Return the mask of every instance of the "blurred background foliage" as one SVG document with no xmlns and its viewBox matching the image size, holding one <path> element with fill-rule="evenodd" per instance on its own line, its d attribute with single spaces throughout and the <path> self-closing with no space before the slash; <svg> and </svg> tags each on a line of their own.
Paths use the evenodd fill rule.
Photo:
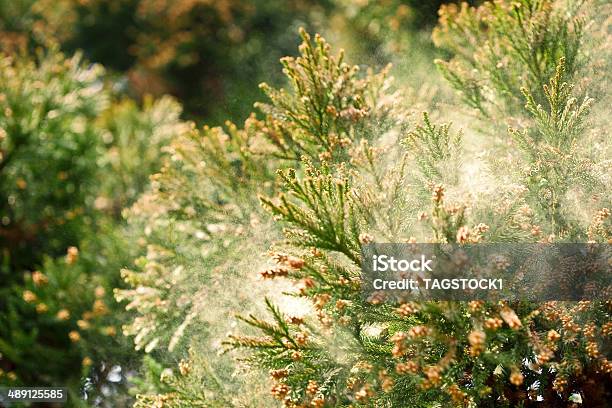
<svg viewBox="0 0 612 408">
<path fill-rule="evenodd" d="M 295 54 L 299 26 L 322 33 L 346 50 L 350 60 L 377 67 L 396 62 L 395 74 L 419 82 L 433 71 L 433 60 L 441 52 L 434 49 L 430 34 L 442 1 L 394 0 L 176 0 L 0 0 L 0 384 L 67 385 L 73 394 L 87 395 L 87 405 L 124 406 L 128 397 L 120 391 L 128 375 L 140 371 L 140 356 L 134 352 L 131 341 L 120 336 L 126 311 L 113 301 L 112 290 L 123 285 L 118 272 L 144 251 L 138 239 L 132 237 L 121 215 L 147 187 L 150 175 L 158 171 L 170 139 L 187 132 L 193 126 L 188 120 L 215 125 L 227 120 L 243 121 L 262 94 L 256 85 L 264 80 L 274 86 L 283 85 L 280 57 Z M 160 368 L 150 357 L 144 365 L 155 371 Z"/>
<path fill-rule="evenodd" d="M 400 51 L 411 52 L 402 56 L 402 61 L 410 61 L 416 58 L 429 61 L 433 48 L 427 31 L 436 23 L 438 6 L 449 1 L 388 0 L 380 1 L 356 0 L 294 0 L 280 1 L 258 0 L 179 0 L 0 0 L 0 47 L 6 50 L 31 49 L 57 41 L 68 54 L 81 49 L 88 60 L 100 63 L 119 75 L 129 95 L 140 99 L 144 94 L 162 95 L 171 94 L 180 99 L 190 120 L 206 118 L 208 123 L 216 124 L 226 119 L 240 120 L 248 114 L 259 93 L 255 85 L 264 80 L 278 86 L 282 78 L 278 68 L 278 60 L 283 56 L 292 54 L 298 43 L 295 34 L 299 26 L 328 35 L 347 47 L 348 52 L 364 64 L 375 65 L 385 64 Z"/>
<path fill-rule="evenodd" d="M 0 283 L 0 384 L 66 384 L 74 394 L 88 388 L 92 398 L 103 389 L 109 395 L 124 379 L 122 369 L 130 359 L 130 344 L 120 335 L 122 316 L 112 297 L 112 289 L 120 284 L 118 271 L 136 255 L 121 221 L 121 208 L 132 203 L 148 182 L 148 176 L 158 165 L 162 146 L 186 125 L 179 120 L 180 105 L 168 97 L 154 101 L 146 98 L 141 106 L 115 93 L 104 77 L 104 69 L 99 65 L 83 63 L 79 53 L 69 58 L 52 47 L 33 55 L 1 55 L 0 61 Z M 92 383 L 85 388 L 85 377 Z"/>
</svg>

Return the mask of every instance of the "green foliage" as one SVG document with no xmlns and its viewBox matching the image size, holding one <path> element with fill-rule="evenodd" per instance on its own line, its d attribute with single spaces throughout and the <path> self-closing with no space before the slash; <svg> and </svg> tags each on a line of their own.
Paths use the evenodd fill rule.
<svg viewBox="0 0 612 408">
<path fill-rule="evenodd" d="M 580 21 L 573 6 L 552 8 L 550 2 L 524 2 L 509 6 L 502 1 L 456 12 L 443 10 L 440 30 L 468 33 L 469 44 L 456 45 L 457 58 L 473 63 L 468 80 L 458 70 L 447 78 L 473 85 L 468 104 L 507 121 L 510 114 L 521 114 L 520 128 L 488 146 L 494 159 L 475 157 L 472 147 L 498 130 L 498 122 L 469 126 L 467 131 L 452 132 L 449 124 L 435 124 L 427 114 L 414 126 L 383 75 L 361 76 L 340 57 L 332 57 L 324 39 L 303 34 L 299 57 L 282 60 L 290 90 L 263 88 L 271 102 L 257 105 L 265 118 L 250 117 L 242 130 L 228 124 L 228 131 L 205 128 L 176 141 L 163 171 L 154 178 L 153 191 L 131 209 L 132 223 L 144 231 L 149 252 L 140 269 L 124 273 L 132 288 L 116 294 L 139 313 L 126 332 L 135 336 L 137 345 L 151 351 L 163 344 L 176 356 L 184 356 L 188 347 L 195 378 L 220 378 L 212 384 L 183 375 L 179 381 L 147 389 L 140 401 L 166 401 L 170 404 L 212 404 L 220 382 L 224 393 L 236 393 L 236 399 L 222 402 L 231 406 L 272 404 L 261 392 L 263 383 L 243 375 L 243 382 L 231 379 L 232 360 L 216 357 L 205 343 L 218 340 L 229 325 L 232 334 L 222 343 L 251 371 L 255 366 L 270 373 L 269 394 L 286 406 L 431 406 L 435 404 L 517 406 L 542 398 L 549 404 L 565 404 L 574 392 L 593 405 L 604 401 L 609 378 L 608 341 L 611 314 L 608 303 L 481 303 L 429 302 L 390 304 L 378 293 L 366 299 L 360 294 L 360 245 L 374 241 L 460 243 L 605 239 L 609 226 L 602 171 L 606 166 L 583 148 L 590 140 L 587 117 L 593 101 L 578 102 L 571 87 L 582 66 Z M 498 185 L 487 191 L 465 179 L 482 170 Z M 242 311 L 243 334 L 235 334 L 232 324 L 224 323 L 229 311 Z M 285 297 L 305 301 L 311 308 L 301 313 L 281 306 Z M 582 200 L 589 194 L 597 195 L 592 204 L 579 209 L 589 217 L 574 212 L 571 203 Z M 524 41 L 510 42 L 505 36 L 523 27 Z M 244 305 L 246 299 L 264 299 L 265 308 Z M 491 72 L 500 63 L 509 70 L 501 77 Z M 252 256 L 269 248 L 269 262 Z M 220 300 L 232 286 L 235 300 Z M 259 269 L 263 282 L 252 281 L 252 271 Z M 270 221 L 254 200 L 258 195 Z M 520 56 L 528 50 L 537 63 Z M 485 35 L 491 47 L 479 47 Z M 200 230 L 205 243 L 194 240 Z"/>
<path fill-rule="evenodd" d="M 279 175 L 290 194 L 280 194 L 277 201 L 263 199 L 264 206 L 286 226 L 287 240 L 277 243 L 283 253 L 273 250 L 272 257 L 278 265 L 263 273 L 269 277 L 286 277 L 298 283 L 298 290 L 291 294 L 311 299 L 319 324 L 308 324 L 298 318 L 296 334 L 289 330 L 292 317 L 284 317 L 271 305 L 272 323 L 252 316 L 244 321 L 261 331 L 264 337 L 232 337 L 231 346 L 254 349 L 254 360 L 271 371 L 274 384 L 270 392 L 286 406 L 305 404 L 317 406 L 379 405 L 402 406 L 409 401 L 411 406 L 421 406 L 442 401 L 457 404 L 518 406 L 538 396 L 551 403 L 566 402 L 572 392 L 588 395 L 594 405 L 605 400 L 602 389 L 592 389 L 583 381 L 588 377 L 609 384 L 609 359 L 600 352 L 607 342 L 596 328 L 609 326 L 609 304 L 595 302 L 534 304 L 530 303 L 503 304 L 431 302 L 385 305 L 382 298 L 363 299 L 349 289 L 359 270 L 359 260 L 343 241 L 343 236 L 365 243 L 377 238 L 364 232 L 375 229 L 379 219 L 360 216 L 367 212 L 352 210 L 365 202 L 376 206 L 380 202 L 352 200 L 365 194 L 363 178 L 368 179 L 373 167 L 388 168 L 379 157 L 366 153 L 361 160 L 351 160 L 351 171 L 345 172 L 341 164 L 309 164 L 302 174 L 290 170 Z M 567 82 L 576 72 L 567 73 L 566 59 L 556 62 L 548 85 L 533 77 L 524 89 L 526 111 L 535 117 L 520 134 L 519 144 L 528 164 L 539 167 L 522 180 L 517 170 L 520 194 L 500 200 L 494 196 L 480 197 L 483 202 L 469 203 L 476 211 L 467 211 L 467 205 L 449 204 L 443 186 L 434 184 L 453 170 L 437 167 L 459 159 L 460 138 L 450 134 L 448 125 L 434 126 L 426 115 L 403 142 L 417 163 L 422 187 L 432 189 L 433 208 L 420 216 L 429 226 L 426 242 L 475 242 L 519 236 L 525 228 L 532 233 L 523 239 L 561 239 L 572 241 L 587 238 L 587 225 L 581 220 L 568 218 L 569 199 L 584 181 L 586 191 L 602 193 L 601 163 L 592 162 L 577 145 L 583 141 L 590 99 L 577 103 Z M 325 367 L 328 372 L 351 374 L 331 376 L 333 392 L 329 392 L 329 379 L 309 367 Z M 347 346 L 338 352 L 336 340 L 339 332 L 348 334 Z M 332 349 L 345 358 L 329 362 L 324 353 Z M 536 12 L 526 24 L 537 28 L 540 16 Z M 411 203 L 423 210 L 431 204 L 419 199 Z M 548 109 L 536 104 L 540 92 L 548 103 Z M 603 225 L 606 208 L 596 215 L 598 225 Z M 519 112 L 522 102 L 515 102 L 507 110 Z M 326 392 L 317 393 L 323 379 Z M 334 170 L 344 175 L 335 182 Z M 460 187 L 461 178 L 454 179 L 455 187 Z M 297 334 L 304 342 L 294 344 Z M 295 349 L 289 362 L 286 354 Z M 492 89 L 500 92 L 501 84 Z M 317 256 L 326 261 L 313 261 Z"/>
<path fill-rule="evenodd" d="M 465 2 L 459 7 L 453 4 L 441 7 L 439 24 L 433 35 L 436 45 L 450 51 L 454 58 L 450 62 L 436 61 L 440 70 L 453 87 L 462 92 L 464 103 L 485 115 L 524 114 L 520 100 L 522 86 L 533 91 L 534 102 L 542 105 L 547 99 L 540 85 L 553 76 L 559 59 L 564 57 L 566 66 L 563 80 L 572 80 L 580 68 L 584 65 L 586 56 L 580 52 L 583 40 L 584 24 L 583 0 L 527 0 L 515 1 L 484 2 L 480 7 L 470 7 Z"/>
<path fill-rule="evenodd" d="M 65 38 L 66 23 L 70 18 L 69 8 L 65 7 L 72 0 L 63 0 L 51 2 L 46 0 L 39 1 L 35 0 L 1 0 L 0 6 L 0 51 L 7 53 L 16 53 L 26 50 L 30 50 L 42 45 L 50 45 L 55 38 L 61 39 Z M 43 20 L 40 12 L 48 8 Z M 41 25 L 41 20 L 45 21 Z M 50 8 L 51 3 L 54 7 Z"/>
<path fill-rule="evenodd" d="M 444 4 L 457 3 L 457 0 L 433 0 L 429 1 L 407 0 L 364 1 L 332 0 L 327 14 L 328 24 L 320 23 L 316 27 L 332 39 L 336 46 L 341 46 L 347 50 L 347 56 L 352 60 L 376 69 L 392 62 L 394 74 L 403 83 L 415 84 L 415 91 L 420 91 L 421 86 L 429 87 L 428 91 L 439 92 L 438 88 L 430 82 L 433 59 L 445 55 L 436 50 L 431 39 L 430 30 L 435 23 L 439 7 Z M 469 0 L 468 4 L 475 4 L 479 1 Z"/>
<path fill-rule="evenodd" d="M 364 78 L 358 78 L 359 67 L 344 63 L 343 51 L 336 57 L 330 54 L 330 46 L 318 34 L 313 41 L 305 31 L 301 31 L 303 42 L 300 48 L 301 56 L 296 58 L 286 57 L 282 59 L 283 71 L 288 78 L 293 92 L 287 93 L 284 89 L 276 90 L 264 83 L 261 87 L 269 98 L 272 104 L 259 103 L 255 106 L 268 115 L 267 122 L 273 127 L 266 132 L 267 139 L 281 152 L 279 158 L 298 161 L 303 154 L 314 159 L 333 160 L 346 159 L 346 146 L 358 135 L 369 136 L 376 124 L 383 131 L 390 107 L 380 98 L 389 85 L 385 82 L 386 70 L 376 75 L 370 73 Z M 365 124 L 369 124 L 370 128 L 361 128 Z M 369 117 L 373 120 L 362 120 Z"/>
<path fill-rule="evenodd" d="M 382 128 L 386 127 L 394 103 L 379 96 L 387 85 L 383 74 L 358 76 L 357 70 L 331 54 L 329 46 L 318 35 L 313 42 L 307 34 L 302 33 L 301 57 L 284 60 L 285 72 L 290 80 L 290 90 L 266 89 L 271 103 L 258 105 L 266 116 L 260 120 L 251 115 L 241 130 L 228 122 L 227 131 L 217 128 L 189 132 L 175 139 L 161 172 L 153 177 L 153 189 L 127 213 L 131 223 L 145 232 L 147 256 L 138 262 L 139 269 L 123 271 L 126 282 L 135 289 L 117 291 L 117 299 L 129 301 L 128 308 L 138 313 L 132 324 L 126 326 L 126 333 L 135 336 L 137 347 L 150 351 L 162 346 L 179 355 L 189 345 L 202 357 L 214 358 L 211 350 L 203 349 L 203 338 L 217 338 L 226 325 L 218 321 L 245 307 L 242 302 L 263 290 L 252 288 L 227 300 L 224 289 L 232 285 L 257 285 L 250 276 L 245 279 L 243 271 L 266 263 L 256 256 L 267 249 L 281 231 L 265 221 L 266 215 L 259 204 L 258 195 L 269 196 L 278 190 L 274 172 L 290 163 L 300 165 L 299 172 L 310 172 L 314 164 L 346 158 L 353 141 L 370 138 L 374 133 L 374 124 Z M 329 175 L 312 173 L 311 186 L 292 186 L 306 195 L 318 194 L 323 184 L 332 189 L 328 194 L 314 197 L 311 209 L 320 215 L 334 211 L 322 228 L 327 230 L 342 219 L 348 188 L 339 184 Z M 224 379 L 225 392 L 249 389 L 229 377 L 229 360 L 216 358 L 212 370 Z M 328 245 L 341 245 L 354 259 L 359 249 L 354 234 L 331 237 Z M 310 215 L 300 221 L 316 229 L 317 216 Z M 292 211 L 284 206 L 277 209 L 281 212 Z M 331 131 L 335 136 L 321 141 Z M 271 207 L 277 205 L 264 198 Z"/>
<path fill-rule="evenodd" d="M 98 208 L 103 209 L 110 207 L 118 214 L 124 208 L 134 203 L 141 193 L 148 187 L 149 176 L 160 169 L 164 149 L 173 137 L 187 130 L 187 124 L 180 121 L 181 107 L 175 100 L 167 96 L 156 101 L 149 97 L 145 98 L 141 107 L 129 99 L 123 99 L 114 103 L 99 117 L 97 125 L 103 129 L 101 136 L 106 152 L 98 163 L 102 168 L 102 172 L 113 176 L 103 178 L 101 189 L 103 194 L 98 197 Z"/>
<path fill-rule="evenodd" d="M 452 134 L 450 131 L 451 123 L 439 125 L 432 124 L 428 114 L 424 112 L 423 117 L 423 125 L 418 125 L 409 133 L 407 138 L 402 141 L 406 147 L 414 156 L 420 171 L 428 182 L 446 182 L 448 177 L 457 177 L 458 171 L 461 164 L 460 158 L 461 150 L 461 133 Z"/>
<path fill-rule="evenodd" d="M 294 225 L 298 228 L 290 232 L 293 242 L 302 246 L 308 246 L 340 252 L 355 262 L 359 257 L 359 229 L 355 221 L 354 210 L 350 197 L 350 187 L 346 173 L 341 167 L 336 175 L 331 173 L 325 164 L 320 171 L 307 162 L 304 169 L 304 177 L 300 180 L 296 179 L 295 170 L 290 169 L 286 172 L 279 172 L 280 177 L 291 196 L 296 198 L 303 206 L 293 203 L 282 194 L 279 198 L 279 205 L 268 199 L 262 198 L 262 204 L 274 215 L 286 222 Z"/>
<path fill-rule="evenodd" d="M 213 268 L 223 252 L 231 257 L 232 251 L 240 251 L 240 247 L 226 241 L 228 236 L 243 236 L 239 226 L 249 224 L 256 216 L 256 196 L 249 200 L 246 193 L 258 183 L 264 183 L 269 179 L 267 165 L 257 156 L 246 150 L 253 133 L 229 125 L 229 135 L 218 128 L 203 130 L 204 136 L 191 128 L 175 139 L 168 149 L 169 155 L 160 173 L 153 176 L 153 189 L 132 208 L 128 215 L 131 223 L 145 229 L 146 255 L 137 261 L 138 270 L 126 270 L 122 272 L 126 282 L 140 289 L 117 291 L 117 299 L 131 299 L 128 309 L 134 309 L 144 315 L 127 328 L 126 333 L 136 335 L 136 346 L 149 352 L 159 344 L 174 349 L 185 329 L 196 316 L 199 303 L 192 300 L 199 288 L 192 285 L 194 273 L 208 275 L 210 271 L 199 271 L 202 265 Z M 209 247 L 205 252 L 197 245 L 183 245 L 186 241 L 194 238 Z"/>
<path fill-rule="evenodd" d="M 191 356 L 190 360 L 181 360 L 178 365 L 178 373 L 171 369 L 165 369 L 149 356 L 145 356 L 144 363 L 148 377 L 146 381 L 136 379 L 137 384 L 147 387 L 151 384 L 157 384 L 152 393 L 139 392 L 134 407 L 139 408 L 146 408 L 159 405 L 171 408 L 204 407 L 208 408 L 229 406 L 231 398 L 223 393 L 223 386 L 210 370 L 206 361 L 200 359 L 196 356 Z M 198 364 L 198 370 L 193 369 L 194 364 Z M 141 388 L 135 388 L 134 390 L 144 391 Z M 201 392 L 205 388 L 208 392 Z M 198 384 L 199 388 L 192 385 Z"/>
<path fill-rule="evenodd" d="M 566 148 L 573 143 L 584 130 L 585 126 L 584 120 L 593 101 L 586 96 L 580 104 L 572 94 L 572 86 L 562 80 L 566 71 L 565 58 L 560 58 L 555 74 L 550 79 L 549 84 L 543 84 L 543 89 L 548 105 L 548 110 L 536 103 L 534 96 L 528 89 L 522 88 L 526 101 L 526 108 L 534 118 L 536 127 L 541 138 L 547 143 L 556 147 Z M 532 141 L 537 142 L 537 139 Z"/>
<path fill-rule="evenodd" d="M 91 229 L 93 218 L 91 203 L 94 197 L 100 131 L 95 125 L 95 119 L 108 102 L 108 95 L 102 88 L 100 67 L 84 68 L 78 56 L 68 60 L 58 53 L 50 52 L 48 56 L 40 55 L 35 62 L 22 57 L 2 57 L 1 77 L 2 113 L 0 120 L 2 156 L 1 167 L 1 211 L 0 241 L 3 283 L 0 319 L 3 327 L 12 328 L 2 334 L 1 353 L 3 371 L 10 373 L 2 380 L 17 384 L 47 383 L 65 374 L 66 368 L 78 376 L 63 380 L 75 389 L 80 381 L 81 361 L 86 354 L 72 348 L 68 333 L 75 328 L 78 317 L 92 306 L 95 285 L 113 285 L 113 281 L 95 281 L 83 272 L 83 264 L 67 267 L 77 262 L 82 235 Z M 38 360 L 42 354 L 48 357 L 48 365 L 41 369 Z M 84 287 L 89 287 L 91 298 L 82 295 Z M 80 341 L 80 335 L 74 330 L 73 340 Z M 96 331 L 110 323 L 101 321 Z M 82 319 L 83 325 L 92 326 L 88 319 Z M 60 258 L 71 247 L 65 261 Z"/>
<path fill-rule="evenodd" d="M 591 62 L 606 41 L 596 44 L 589 20 L 594 3 L 570 0 L 500 0 L 475 6 L 443 6 L 434 39 L 453 59 L 437 63 L 448 82 L 463 93 L 465 105 L 480 111 L 483 120 L 467 122 L 456 105 L 439 104 L 431 74 L 417 92 L 394 92 L 386 67 L 379 74 L 350 65 L 320 36 L 300 32 L 299 56 L 282 58 L 286 88 L 260 85 L 268 99 L 239 126 L 227 121 L 224 127 L 200 127 L 180 121 L 181 108 L 172 99 L 143 99 L 143 107 L 110 91 L 100 68 L 50 52 L 33 61 L 17 55 L 0 59 L 0 277 L 0 328 L 0 376 L 0 384 L 67 384 L 79 405 L 78 392 L 83 389 L 91 400 L 122 407 L 130 402 L 121 389 L 127 379 L 116 377 L 117 366 L 127 372 L 140 354 L 127 347 L 118 327 L 146 354 L 129 385 L 136 407 L 230 407 L 263 406 L 312 407 L 551 406 L 567 406 L 580 397 L 585 406 L 603 406 L 610 400 L 610 302 L 414 302 L 392 303 L 380 292 L 365 298 L 361 290 L 361 246 L 370 242 L 490 243 L 505 242 L 611 242 L 608 123 L 596 116 L 605 111 L 604 95 L 606 83 L 587 77 L 607 62 Z M 18 34 L 43 21 L 30 47 L 54 36 L 66 47 L 84 46 L 86 54 L 128 73 L 132 88 L 173 92 L 186 99 L 188 113 L 225 110 L 216 97 L 238 92 L 269 69 L 268 60 L 295 40 L 278 34 L 303 10 L 298 3 L 260 2 L 178 2 L 143 0 L 61 2 L 71 34 L 54 26 L 43 0 L 0 5 L 2 17 L 23 9 L 24 18 L 0 28 Z M 428 43 L 399 29 L 435 3 L 393 2 L 332 2 L 334 22 L 354 24 L 353 31 L 371 34 L 384 52 Z M 89 37 L 108 30 L 124 54 L 115 55 Z M 432 49 L 405 54 L 411 66 L 425 66 L 411 57 L 429 58 Z M 412 112 L 424 106 L 432 111 L 414 122 Z M 224 89 L 227 75 L 234 77 L 236 89 Z M 458 131 L 442 118 L 447 117 L 465 126 Z M 248 105 L 249 95 L 238 101 L 241 113 Z M 511 124 L 509 132 L 500 132 L 501 125 Z M 48 366 L 36 366 L 44 355 Z"/>
<path fill-rule="evenodd" d="M 280 80 L 269 75 L 280 57 L 289 53 L 296 46 L 292 33 L 299 23 L 311 23 L 315 14 L 324 13 L 329 5 L 327 1 L 310 1 L 305 3 L 297 1 L 228 0 L 224 2 L 151 0 L 22 0 L 18 1 L 2 0 L 0 4 L 0 31 L 6 39 L 1 46 L 6 49 L 32 48 L 52 42 L 58 42 L 67 53 L 82 50 L 87 58 L 127 77 L 131 93 L 140 97 L 152 93 L 157 96 L 168 93 L 180 98 L 188 115 L 205 116 L 221 123 L 230 111 L 233 119 L 242 118 L 249 112 L 253 101 L 258 97 L 257 89 L 251 86 L 264 78 Z"/>
<path fill-rule="evenodd" d="M 435 22 L 438 7 L 447 1 L 396 0 L 383 3 L 373 2 L 349 2 L 342 0 L 292 1 L 231 0 L 220 2 L 149 0 L 1 0 L 0 5 L 0 48 L 11 52 L 23 48 L 30 49 L 56 41 L 68 52 L 82 50 L 87 58 L 127 76 L 131 93 L 138 95 L 171 93 L 183 102 L 187 113 L 222 123 L 229 113 L 231 120 L 243 119 L 259 95 L 252 84 L 265 80 L 278 84 L 283 80 L 275 68 L 278 59 L 291 53 L 296 45 L 293 33 L 299 24 L 326 29 L 330 34 L 362 39 L 351 43 L 353 50 L 362 49 L 361 56 L 376 65 L 374 55 L 384 53 L 387 57 L 400 50 L 411 53 L 411 58 L 429 62 L 420 52 L 411 52 L 410 43 L 414 40 L 431 49 L 430 41 L 415 31 Z"/>
<path fill-rule="evenodd" d="M 84 212 L 84 207 L 95 186 L 93 180 L 97 170 L 96 158 L 99 139 L 99 131 L 92 122 L 108 103 L 108 98 L 102 90 L 100 79 L 101 70 L 99 66 L 83 67 L 78 56 L 66 60 L 61 55 L 51 52 L 49 58 L 41 55 L 36 62 L 25 59 L 3 56 L 1 60 L 0 99 L 0 170 L 2 177 L 0 182 L 2 230 L 1 238 L 4 246 L 18 246 L 15 250 L 27 259 L 33 258 L 27 253 L 41 244 L 45 245 L 43 251 L 54 253 L 65 251 L 67 243 L 74 242 L 85 218 L 76 216 Z M 11 261 L 19 263 L 19 256 Z"/>
<path fill-rule="evenodd" d="M 561 58 L 555 74 L 543 88 L 548 104 L 547 108 L 537 105 L 531 92 L 523 88 L 526 104 L 526 108 L 534 118 L 534 126 L 531 132 L 510 129 L 511 134 L 525 154 L 529 166 L 525 176 L 525 185 L 530 191 L 532 197 L 550 222 L 550 232 L 555 235 L 576 234 L 576 228 L 568 224 L 576 221 L 567 218 L 572 216 L 562 209 L 562 205 L 567 203 L 567 194 L 576 186 L 580 186 L 584 196 L 591 194 L 604 188 L 604 182 L 598 173 L 598 164 L 580 152 L 578 144 L 584 133 L 586 118 L 593 100 L 587 97 L 580 103 L 571 95 L 572 87 L 561 79 L 564 75 L 565 61 Z M 585 239 L 584 235 L 580 237 L 570 235 L 570 238 Z"/>
<path fill-rule="evenodd" d="M 7 329 L 0 333 L 0 383 L 7 385 L 68 386 L 72 406 L 83 405 L 82 392 L 92 399 L 101 397 L 120 405 L 126 404 L 126 396 L 120 392 L 126 378 L 115 372 L 117 367 L 129 368 L 133 351 L 119 331 L 123 316 L 113 299 L 113 289 L 121 284 L 118 271 L 136 255 L 110 197 L 116 201 L 115 206 L 129 204 L 143 189 L 149 172 L 158 165 L 160 150 L 172 135 L 185 126 L 178 121 L 179 108 L 172 100 L 149 101 L 142 110 L 132 103 L 113 103 L 111 91 L 105 86 L 101 66 L 84 64 L 78 55 L 68 58 L 51 49 L 31 60 L 27 55 L 2 56 L 0 60 L 0 220 L 0 274 L 2 281 L 0 292 L 0 326 Z"/>
<path fill-rule="evenodd" d="M 79 253 L 73 246 L 65 258 L 45 258 L 38 270 L 20 275 L 14 270 L 11 284 L 2 289 L 6 298 L 0 316 L 3 326 L 8 328 L 0 340 L 3 357 L 2 362 L 6 376 L 2 379 L 5 385 L 20 385 L 43 384 L 67 386 L 77 407 L 82 388 L 82 378 L 93 378 L 94 388 L 85 390 L 90 397 L 101 395 L 100 387 L 104 384 L 110 390 L 116 393 L 124 379 L 108 381 L 107 377 L 115 364 L 124 364 L 132 359 L 129 345 L 120 334 L 120 315 L 112 300 L 112 288 L 119 284 L 116 270 L 134 254 L 126 251 L 122 236 L 108 226 L 94 232 L 81 231 L 88 238 L 81 238 Z M 104 234 L 105 239 L 91 239 L 97 234 Z M 44 355 L 46 364 L 42 367 L 39 360 Z"/>
<path fill-rule="evenodd" d="M 243 230 L 262 215 L 256 193 L 269 194 L 276 188 L 274 172 L 288 160 L 293 161 L 303 155 L 311 161 L 345 156 L 352 138 L 369 135 L 361 125 L 366 114 L 345 119 L 337 114 L 337 110 L 363 110 L 368 116 L 383 126 L 391 106 L 374 99 L 385 85 L 384 74 L 366 76 L 363 80 L 355 78 L 356 69 L 331 56 L 329 48 L 319 36 L 314 43 L 303 33 L 302 57 L 295 61 L 285 60 L 287 76 L 294 82 L 292 91 L 268 89 L 272 104 L 259 104 L 267 115 L 263 121 L 251 116 L 245 123 L 243 130 L 228 122 L 226 133 L 220 128 L 204 128 L 201 132 L 193 130 L 176 139 L 169 149 L 170 157 L 159 174 L 154 176 L 153 190 L 130 211 L 130 219 L 137 225 L 147 225 L 150 230 L 147 234 L 149 256 L 140 265 L 147 273 L 124 271 L 127 280 L 133 285 L 153 285 L 151 297 L 143 292 L 143 302 L 131 303 L 146 312 L 153 311 L 149 303 L 163 291 L 162 299 L 174 294 L 185 295 L 174 289 L 179 275 L 188 283 L 191 279 L 188 272 L 181 268 L 173 274 L 164 270 L 182 259 L 195 261 L 194 267 L 202 263 L 216 265 L 215 255 L 219 251 L 227 251 L 234 246 L 226 241 L 232 233 L 243 239 Z M 165 309 L 159 309 L 160 318 L 144 320 L 147 335 L 140 336 L 141 342 L 159 335 L 166 338 L 174 331 L 165 326 L 160 330 L 151 328 L 164 322 L 174 326 L 183 319 L 170 315 L 171 319 L 163 318 L 168 313 L 184 313 L 185 307 L 172 307 L 170 302 Z M 346 141 L 338 143 L 317 144 L 322 126 Z M 211 248 L 203 253 L 199 247 L 180 245 L 195 234 Z M 120 298 L 141 298 L 135 291 L 118 293 Z M 313 113 L 316 117 L 312 123 L 307 123 L 297 117 L 309 117 L 305 112 Z M 160 280 L 169 279 L 174 285 L 158 285 Z M 355 252 L 356 246 L 343 240 L 349 249 Z M 350 99 L 346 96 L 350 91 L 355 93 Z M 344 195 L 348 192 L 344 190 L 338 193 Z M 315 49 L 319 56 L 314 58 Z M 336 87 L 328 89 L 335 82 Z"/>
</svg>

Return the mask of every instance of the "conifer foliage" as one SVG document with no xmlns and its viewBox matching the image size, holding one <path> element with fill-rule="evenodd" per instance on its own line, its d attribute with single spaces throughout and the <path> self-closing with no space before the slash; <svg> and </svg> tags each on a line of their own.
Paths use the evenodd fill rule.
<svg viewBox="0 0 612 408">
<path fill-rule="evenodd" d="M 415 302 L 395 304 L 376 294 L 366 298 L 361 295 L 361 245 L 373 242 L 477 243 L 482 242 L 610 242 L 610 196 L 606 189 L 606 163 L 590 150 L 589 143 L 605 143 L 606 131 L 589 122 L 589 114 L 596 101 L 575 85 L 588 56 L 587 15 L 581 1 L 500 0 L 477 7 L 442 7 L 436 41 L 454 55 L 451 62 L 438 62 L 444 76 L 462 95 L 465 106 L 480 111 L 479 125 L 460 131 L 448 123 L 437 124 L 431 113 L 414 122 L 400 95 L 390 90 L 386 71 L 364 75 L 344 62 L 319 35 L 313 39 L 303 31 L 299 57 L 282 60 L 289 89 L 263 88 L 270 102 L 258 104 L 259 110 L 240 127 L 191 129 L 174 140 L 162 171 L 153 177 L 153 188 L 128 213 L 133 224 L 142 231 L 146 255 L 123 277 L 132 288 L 115 292 L 137 315 L 125 329 L 146 352 L 161 347 L 191 357 L 165 376 L 163 383 L 142 393 L 136 406 L 212 406 L 273 404 L 268 397 L 250 394 L 249 385 L 229 380 L 228 367 L 217 364 L 204 343 L 220 338 L 211 312 L 218 312 L 219 294 L 234 290 L 238 299 L 245 294 L 230 284 L 249 282 L 262 302 L 261 308 L 230 300 L 229 308 L 239 309 L 241 325 L 224 340 L 225 350 L 251 369 L 257 368 L 269 375 L 269 395 L 286 407 L 367 406 L 564 406 L 580 400 L 586 406 L 604 406 L 610 399 L 612 364 L 610 359 L 611 302 Z M 491 155 L 473 159 L 500 187 L 472 191 L 464 173 L 470 140 L 494 139 Z M 305 314 L 283 309 L 277 300 L 281 291 L 311 307 Z M 269 259 L 260 261 L 242 255 L 267 251 Z M 511 128 L 499 139 L 499 120 Z M 236 397 L 220 403 L 216 396 L 236 393 Z M 250 280 L 257 272 L 261 281 Z"/>
<path fill-rule="evenodd" d="M 113 288 L 120 284 L 119 268 L 135 256 L 119 214 L 121 206 L 131 204 L 145 186 L 148 167 L 156 167 L 160 148 L 184 125 L 177 120 L 181 110 L 177 103 L 168 98 L 158 101 L 148 101 L 143 109 L 132 103 L 117 103 L 112 92 L 104 83 L 102 66 L 85 64 L 79 53 L 70 58 L 52 48 L 31 57 L 25 54 L 0 54 L 0 282 L 0 385 L 5 386 L 60 386 L 68 388 L 69 397 L 77 407 L 85 394 L 92 399 L 103 395 L 111 403 L 126 404 L 125 396 L 117 392 L 125 378 L 112 373 L 122 363 L 127 370 L 133 350 L 120 334 L 122 310 L 113 299 Z"/>
<path fill-rule="evenodd" d="M 565 67 L 562 79 L 572 78 L 584 63 L 584 54 L 580 53 L 585 24 L 584 1 L 563 2 L 544 0 L 488 1 L 477 7 L 469 7 L 467 3 L 442 5 L 440 11 L 440 22 L 433 35 L 436 45 L 450 51 L 455 57 L 449 62 L 437 61 L 437 65 L 450 84 L 461 91 L 465 103 L 485 114 L 491 114 L 490 110 L 503 109 L 513 114 L 520 112 L 523 106 L 521 92 L 522 86 L 533 91 L 534 100 L 541 105 L 546 100 L 542 85 L 553 76 L 559 59 L 564 57 Z"/>
</svg>

